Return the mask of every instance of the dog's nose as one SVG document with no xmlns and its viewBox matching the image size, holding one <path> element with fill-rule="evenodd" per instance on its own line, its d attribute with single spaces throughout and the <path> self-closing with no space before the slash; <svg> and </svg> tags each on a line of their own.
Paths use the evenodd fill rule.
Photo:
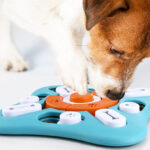
<svg viewBox="0 0 150 150">
<path fill-rule="evenodd" d="M 119 100 L 126 94 L 122 92 L 117 92 L 112 90 L 108 90 L 106 96 L 111 99 L 114 100 Z"/>
</svg>

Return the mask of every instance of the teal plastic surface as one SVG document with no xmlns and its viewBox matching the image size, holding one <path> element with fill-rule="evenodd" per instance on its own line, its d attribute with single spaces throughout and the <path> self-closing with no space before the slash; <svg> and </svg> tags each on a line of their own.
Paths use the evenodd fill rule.
<svg viewBox="0 0 150 150">
<path fill-rule="evenodd" d="M 102 123 L 88 112 L 80 112 L 82 116 L 82 121 L 78 124 L 72 125 L 68 125 L 56 124 L 59 119 L 59 115 L 64 111 L 52 109 L 44 109 L 41 111 L 31 113 L 15 117 L 2 117 L 2 111 L 0 111 L 0 135 L 36 135 L 49 136 L 65 138 L 73 139 L 82 141 L 98 145 L 111 146 L 127 146 L 136 144 L 142 141 L 146 137 L 147 131 L 147 123 L 150 116 L 150 97 L 133 97 L 131 98 L 125 98 L 120 101 L 118 105 L 110 108 L 118 112 L 127 118 L 127 126 L 120 128 L 115 128 L 107 126 Z M 120 103 L 129 101 L 139 103 L 143 108 L 140 113 L 136 114 L 132 114 L 121 112 L 118 108 Z M 39 96 L 40 100 L 39 104 L 40 102 L 44 107 L 45 99 L 48 95 L 60 95 L 54 91 L 57 86 L 50 86 L 48 87 L 42 88 L 36 91 L 32 95 Z M 54 123 L 46 123 L 45 121 L 49 122 L 50 121 Z M 93 91 L 93 89 L 89 89 L 89 92 Z"/>
</svg>

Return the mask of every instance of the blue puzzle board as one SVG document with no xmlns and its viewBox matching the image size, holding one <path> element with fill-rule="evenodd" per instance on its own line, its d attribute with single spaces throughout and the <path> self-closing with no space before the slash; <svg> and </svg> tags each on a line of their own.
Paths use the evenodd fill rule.
<svg viewBox="0 0 150 150">
<path fill-rule="evenodd" d="M 118 112 L 127 118 L 127 125 L 123 127 L 119 128 L 115 128 L 107 126 L 102 123 L 88 112 L 84 111 L 80 112 L 82 116 L 82 120 L 79 124 L 71 125 L 62 125 L 54 123 L 46 123 L 43 121 L 51 120 L 58 121 L 58 116 L 64 111 L 53 109 L 44 109 L 40 111 L 27 114 L 15 117 L 2 117 L 2 111 L 0 111 L 0 135 L 38 135 L 56 137 L 72 139 L 86 142 L 98 145 L 109 146 L 128 146 L 136 144 L 142 141 L 146 137 L 147 133 L 147 123 L 150 117 L 150 97 L 139 97 L 125 98 L 121 99 L 119 103 L 115 106 L 110 108 Z M 123 112 L 118 109 L 119 105 L 124 102 L 135 102 L 144 106 L 140 113 L 136 114 L 131 114 Z M 50 87 L 45 87 L 35 91 L 32 95 L 38 96 L 40 99 L 39 103 L 43 106 L 45 105 L 45 100 L 48 95 L 60 95 L 55 92 L 55 88 L 59 86 L 48 86 Z M 93 91 L 93 89 L 89 89 L 89 93 Z"/>
</svg>

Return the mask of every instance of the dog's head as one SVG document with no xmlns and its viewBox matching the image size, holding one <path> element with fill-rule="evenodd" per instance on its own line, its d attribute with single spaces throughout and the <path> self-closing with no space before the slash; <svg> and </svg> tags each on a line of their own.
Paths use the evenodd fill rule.
<svg viewBox="0 0 150 150">
<path fill-rule="evenodd" d="M 86 19 L 86 27 L 90 34 L 90 41 L 89 46 L 90 50 L 89 59 L 89 75 L 90 81 L 94 86 L 97 92 L 102 96 L 107 97 L 113 99 L 118 99 L 122 98 L 126 90 L 129 85 L 136 66 L 140 63 L 143 58 L 150 56 L 150 0 L 83 0 L 84 8 Z"/>
</svg>

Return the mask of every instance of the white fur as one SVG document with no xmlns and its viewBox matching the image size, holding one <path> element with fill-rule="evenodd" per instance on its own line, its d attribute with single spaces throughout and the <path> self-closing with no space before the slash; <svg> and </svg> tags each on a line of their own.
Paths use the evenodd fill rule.
<svg viewBox="0 0 150 150">
<path fill-rule="evenodd" d="M 122 87 L 121 83 L 123 83 L 119 80 L 114 78 L 109 75 L 105 74 L 101 71 L 101 67 L 100 65 L 96 65 L 91 62 L 89 62 L 88 65 L 88 71 L 90 83 L 93 85 L 98 95 L 98 96 L 105 97 L 106 97 L 107 91 L 110 90 L 115 90 L 117 93 L 117 91 L 119 92 L 123 90 L 121 89 Z"/>
<path fill-rule="evenodd" d="M 0 0 L 0 42 L 1 40 L 0 49 L 0 64 L 6 69 L 10 69 L 16 71 L 22 71 L 27 68 L 26 64 L 15 47 L 11 39 L 10 34 L 10 24 L 9 20 L 14 22 L 21 27 L 45 39 L 51 46 L 53 50 L 56 55 L 57 60 L 59 69 L 59 73 L 64 84 L 77 91 L 81 94 L 85 94 L 87 91 L 87 64 L 85 55 L 80 45 L 85 31 L 84 14 L 82 5 L 83 1 L 81 0 Z M 92 66 L 89 70 L 90 74 L 90 79 L 97 91 L 97 92 L 102 91 L 102 97 L 105 92 L 102 85 L 108 85 L 116 86 L 119 84 L 118 81 L 101 73 L 99 68 L 93 69 Z M 88 53 L 85 54 L 89 55 Z"/>
</svg>

